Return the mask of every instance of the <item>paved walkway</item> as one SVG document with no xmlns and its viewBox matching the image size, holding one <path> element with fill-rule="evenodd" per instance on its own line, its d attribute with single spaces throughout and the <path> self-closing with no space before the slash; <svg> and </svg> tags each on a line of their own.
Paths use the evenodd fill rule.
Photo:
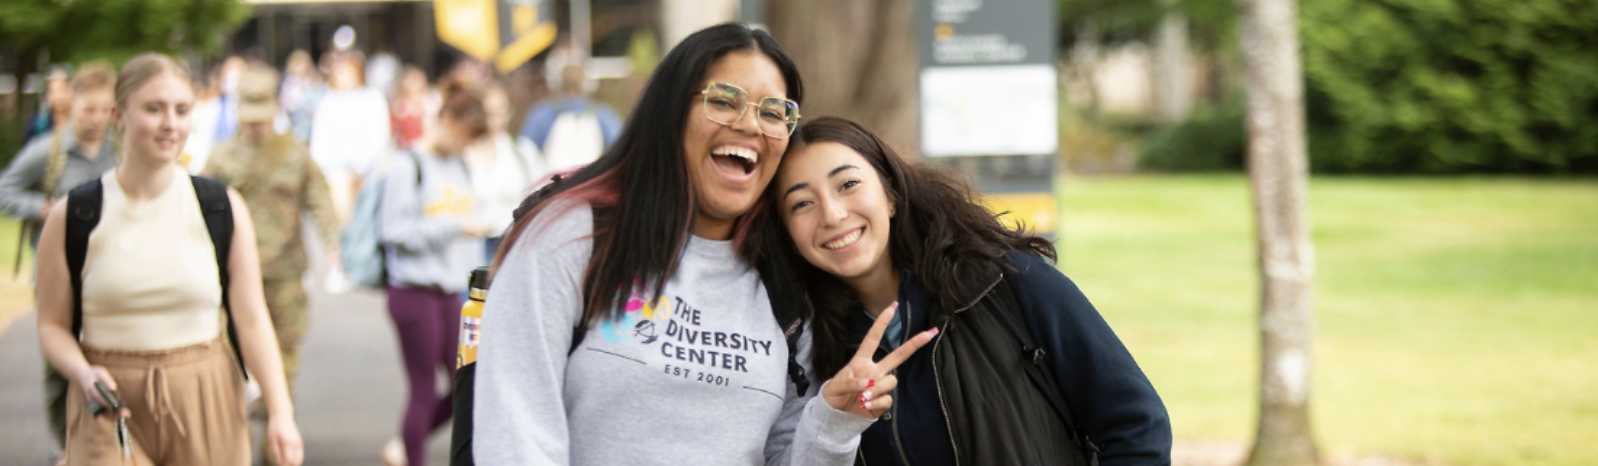
<svg viewBox="0 0 1598 466">
<path fill-rule="evenodd" d="M 379 450 L 387 440 L 396 436 L 406 392 L 397 343 L 380 293 L 357 292 L 338 296 L 312 295 L 313 326 L 302 348 L 303 361 L 298 383 L 297 418 L 306 443 L 307 465 L 380 465 Z M 42 359 L 38 347 L 33 313 L 20 317 L 0 334 L 0 466 L 45 466 L 51 447 L 42 409 Z M 429 465 L 447 465 L 448 427 L 435 434 L 430 444 Z"/>
</svg>

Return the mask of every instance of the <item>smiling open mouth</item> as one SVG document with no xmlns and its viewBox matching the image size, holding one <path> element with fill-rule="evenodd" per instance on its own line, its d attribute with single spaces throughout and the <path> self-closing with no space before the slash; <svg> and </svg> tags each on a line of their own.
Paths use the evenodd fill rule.
<svg viewBox="0 0 1598 466">
<path fill-rule="evenodd" d="M 824 249 L 836 250 L 855 244 L 862 236 L 864 227 L 856 229 L 842 237 L 826 243 L 822 245 Z"/>
<path fill-rule="evenodd" d="M 730 166 L 739 170 L 746 174 L 752 173 L 754 170 L 758 161 L 758 154 L 751 149 L 739 147 L 725 146 L 711 150 L 711 154 L 715 162 L 719 165 Z"/>
</svg>

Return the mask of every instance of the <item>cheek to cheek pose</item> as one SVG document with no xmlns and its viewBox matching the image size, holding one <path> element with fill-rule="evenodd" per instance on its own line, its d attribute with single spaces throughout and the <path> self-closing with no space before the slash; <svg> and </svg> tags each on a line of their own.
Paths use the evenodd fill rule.
<svg viewBox="0 0 1598 466">
<path fill-rule="evenodd" d="M 492 294 L 484 309 L 475 383 L 472 452 L 479 465 L 853 464 L 860 434 L 892 405 L 893 368 L 917 346 L 877 361 L 867 353 L 850 366 L 817 373 L 812 366 L 810 311 L 789 265 L 799 262 L 782 238 L 780 223 L 762 198 L 784 157 L 799 120 L 803 89 L 796 66 L 765 31 L 726 23 L 694 33 L 668 53 L 648 83 L 631 120 L 615 144 L 595 162 L 568 174 L 524 205 L 497 256 Z M 874 337 L 863 337 L 874 347 L 889 319 L 882 319 Z"/>
</svg>

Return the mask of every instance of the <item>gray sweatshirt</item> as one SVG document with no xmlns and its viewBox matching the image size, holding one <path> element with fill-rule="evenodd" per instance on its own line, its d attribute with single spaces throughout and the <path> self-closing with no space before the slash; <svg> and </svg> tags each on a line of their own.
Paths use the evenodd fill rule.
<svg viewBox="0 0 1598 466">
<path fill-rule="evenodd" d="M 383 177 L 383 196 L 379 207 L 380 236 L 385 249 L 389 285 L 431 288 L 450 293 L 465 293 L 468 276 L 472 269 L 483 264 L 483 239 L 463 235 L 463 223 L 475 213 L 468 168 L 460 157 L 441 157 L 427 152 L 397 153 Z M 418 168 L 422 172 L 418 184 Z"/>
<path fill-rule="evenodd" d="M 834 410 L 815 395 L 820 385 L 812 382 L 809 394 L 798 394 L 786 375 L 788 349 L 756 270 L 737 257 L 731 242 L 691 238 L 660 299 L 651 301 L 648 290 L 635 290 L 621 320 L 590 326 L 579 347 L 568 355 L 582 303 L 580 284 L 592 252 L 592 210 L 585 204 L 557 201 L 530 225 L 496 275 L 484 313 L 475 388 L 474 457 L 479 465 L 851 465 L 860 433 L 874 421 Z M 798 358 L 809 370 L 809 338 L 801 339 Z"/>
<path fill-rule="evenodd" d="M 73 188 L 85 182 L 95 179 L 115 168 L 118 161 L 114 144 L 109 139 L 102 141 L 96 157 L 91 160 L 83 155 L 71 128 L 67 128 L 61 135 L 61 144 L 67 155 L 61 178 L 52 193 L 42 193 L 34 190 L 45 175 L 53 135 L 47 134 L 35 138 L 18 153 L 4 173 L 0 175 L 0 211 L 20 219 L 37 220 L 41 218 L 41 209 L 46 199 L 63 197 Z"/>
</svg>

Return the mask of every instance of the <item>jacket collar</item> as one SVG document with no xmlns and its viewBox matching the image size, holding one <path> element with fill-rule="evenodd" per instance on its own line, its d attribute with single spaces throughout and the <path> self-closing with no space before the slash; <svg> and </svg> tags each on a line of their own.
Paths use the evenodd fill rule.
<svg viewBox="0 0 1598 466">
<path fill-rule="evenodd" d="M 994 261 L 981 261 L 971 264 L 967 264 L 962 271 L 952 292 L 960 306 L 952 311 L 959 314 L 975 305 L 978 301 L 989 293 L 1003 279 L 1004 273 Z"/>
</svg>

